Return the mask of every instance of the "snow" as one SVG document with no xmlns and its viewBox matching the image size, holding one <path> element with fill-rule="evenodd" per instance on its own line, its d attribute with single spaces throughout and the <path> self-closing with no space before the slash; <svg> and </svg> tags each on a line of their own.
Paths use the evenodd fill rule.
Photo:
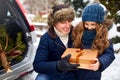
<svg viewBox="0 0 120 80">
<path fill-rule="evenodd" d="M 73 26 L 75 26 L 83 19 L 79 18 L 75 18 L 72 23 Z"/>
<path fill-rule="evenodd" d="M 35 22 L 33 22 L 33 25 L 38 26 L 47 26 L 47 23 Z"/>
<path fill-rule="evenodd" d="M 115 25 L 113 22 L 113 27 L 110 29 L 108 35 L 109 33 L 108 38 L 110 39 L 114 37 L 119 36 L 120 38 L 120 32 L 117 32 L 117 26 L 119 25 Z"/>
<path fill-rule="evenodd" d="M 43 30 L 36 30 L 35 33 L 39 35 L 43 35 L 46 31 L 46 29 L 41 29 Z"/>
<path fill-rule="evenodd" d="M 115 58 L 116 57 L 112 64 L 105 70 L 103 71 L 101 80 L 120 80 L 120 66 L 119 68 L 120 64 L 120 52 L 117 54 L 115 54 Z M 120 45 L 119 44 L 119 46 L 120 46 Z"/>
<path fill-rule="evenodd" d="M 115 50 L 116 50 L 120 49 L 120 43 L 115 44 L 113 45 L 114 49 Z"/>
</svg>

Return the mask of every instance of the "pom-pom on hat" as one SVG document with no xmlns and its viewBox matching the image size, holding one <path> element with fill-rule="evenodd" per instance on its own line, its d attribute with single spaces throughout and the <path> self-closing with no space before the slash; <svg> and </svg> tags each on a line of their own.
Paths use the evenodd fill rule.
<svg viewBox="0 0 120 80">
<path fill-rule="evenodd" d="M 100 4 L 96 3 L 89 5 L 85 7 L 82 13 L 82 20 L 83 22 L 88 21 L 99 22 L 100 23 L 104 21 L 105 12 L 103 8 Z"/>
</svg>

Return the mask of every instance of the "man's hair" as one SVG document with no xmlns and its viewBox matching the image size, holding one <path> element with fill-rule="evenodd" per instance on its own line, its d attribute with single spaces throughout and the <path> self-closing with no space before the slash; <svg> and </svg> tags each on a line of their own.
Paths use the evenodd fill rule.
<svg viewBox="0 0 120 80">
<path fill-rule="evenodd" d="M 56 24 L 56 23 L 61 22 L 68 20 L 69 21 L 73 21 L 75 16 L 74 11 L 74 9 L 68 5 L 64 4 L 60 4 L 55 6 L 54 6 L 51 11 L 48 17 L 48 21 L 47 21 L 49 26 L 52 27 Z"/>
</svg>

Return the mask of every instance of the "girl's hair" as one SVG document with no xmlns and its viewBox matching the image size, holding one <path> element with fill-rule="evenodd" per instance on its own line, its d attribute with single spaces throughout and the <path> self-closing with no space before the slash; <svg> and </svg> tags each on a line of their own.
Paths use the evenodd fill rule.
<svg viewBox="0 0 120 80">
<path fill-rule="evenodd" d="M 94 39 L 91 47 L 93 48 L 91 49 L 97 49 L 99 54 L 100 56 L 104 50 L 109 46 L 109 42 L 107 38 L 108 33 L 108 29 L 107 25 L 106 25 L 103 23 L 98 23 L 97 22 L 96 33 L 95 39 Z M 82 43 L 82 37 L 84 30 L 84 24 L 85 23 L 81 22 L 73 29 L 72 36 L 73 41 L 73 45 L 75 48 L 79 48 L 84 46 Z"/>
<path fill-rule="evenodd" d="M 51 10 L 49 15 L 48 16 L 48 21 L 47 22 L 50 27 L 56 26 L 55 25 L 56 23 L 68 20 L 69 21 L 73 21 L 75 16 L 74 11 L 74 9 L 68 5 L 64 4 L 61 4 L 54 6 L 52 10 Z"/>
</svg>

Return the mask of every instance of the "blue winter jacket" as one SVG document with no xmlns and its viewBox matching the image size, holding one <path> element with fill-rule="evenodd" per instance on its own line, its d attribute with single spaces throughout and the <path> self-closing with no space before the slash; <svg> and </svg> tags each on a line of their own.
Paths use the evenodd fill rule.
<svg viewBox="0 0 120 80">
<path fill-rule="evenodd" d="M 76 75 L 78 79 L 76 80 L 101 80 L 101 75 L 102 71 L 103 71 L 112 63 L 115 58 L 114 53 L 113 45 L 110 41 L 110 44 L 108 48 L 106 48 L 102 54 L 102 56 L 101 54 L 98 58 L 100 62 L 100 66 L 99 70 L 95 71 L 83 69 L 80 69 L 76 71 Z M 91 46 L 94 39 L 96 35 L 96 31 L 94 30 L 90 31 L 92 30 L 85 30 L 83 34 L 82 41 L 82 42 L 84 46 L 81 48 L 90 49 L 91 49 Z"/>
<path fill-rule="evenodd" d="M 44 33 L 46 34 L 42 36 L 36 53 L 35 59 L 33 65 L 35 71 L 40 74 L 45 74 L 50 77 L 50 80 L 100 80 L 101 76 L 101 72 L 105 70 L 113 61 L 115 59 L 113 47 L 112 43 L 110 43 L 109 47 L 106 49 L 105 50 L 102 55 L 98 57 L 99 60 L 101 64 L 100 69 L 97 71 L 88 70 L 84 69 L 79 69 L 75 71 L 65 72 L 58 72 L 56 68 L 56 65 L 57 61 L 61 59 L 62 58 L 60 58 L 63 53 L 65 50 L 66 49 L 62 42 L 61 42 L 59 38 L 55 33 L 53 28 L 52 28 L 46 33 Z M 91 48 L 91 46 L 93 39 L 95 35 L 94 32 L 92 34 L 88 33 L 87 35 L 86 33 L 83 39 L 84 48 L 89 48 L 87 49 Z M 73 46 L 72 45 L 71 37 L 69 34 L 69 39 L 68 46 L 69 48 Z"/>
<path fill-rule="evenodd" d="M 55 33 L 54 29 L 52 28 L 50 28 L 47 33 L 46 33 L 41 37 L 40 41 L 36 54 L 35 59 L 33 63 L 34 70 L 38 73 L 40 74 L 44 74 L 48 76 L 49 76 L 50 80 L 76 80 L 75 76 L 74 75 L 74 71 L 66 72 L 58 72 L 56 68 L 57 61 L 61 59 L 61 55 L 62 55 L 66 48 L 63 43 L 62 43 L 60 39 Z M 68 46 L 69 48 L 72 47 L 71 35 L 71 31 L 69 35 Z"/>
</svg>

